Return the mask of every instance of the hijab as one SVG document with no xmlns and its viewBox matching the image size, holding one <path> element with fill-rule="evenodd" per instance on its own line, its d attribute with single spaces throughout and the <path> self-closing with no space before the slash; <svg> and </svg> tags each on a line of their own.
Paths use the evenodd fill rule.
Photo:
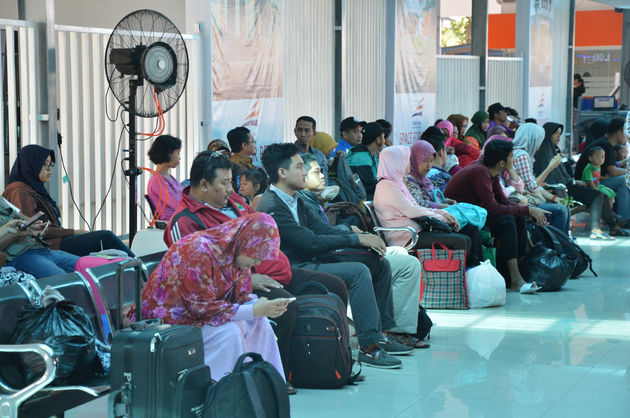
<svg viewBox="0 0 630 418">
<path fill-rule="evenodd" d="M 487 130 L 487 136 L 488 138 L 495 135 L 500 135 L 504 132 L 506 136 L 508 136 L 508 132 L 506 128 L 502 125 L 496 124 Z"/>
<path fill-rule="evenodd" d="M 486 119 L 489 119 L 489 114 L 482 110 L 475 112 L 471 120 L 472 126 L 466 131 L 465 136 L 467 137 L 469 136 L 475 138 L 479 143 L 480 147 L 483 146 L 486 140 L 486 132 L 484 132 L 481 126 Z"/>
<path fill-rule="evenodd" d="M 533 123 L 525 123 L 519 127 L 519 128 L 516 132 L 513 143 L 514 145 L 514 158 L 516 159 L 519 155 L 526 154 L 528 155 L 532 163 L 535 162 L 534 156 L 544 140 L 545 132 L 543 128 Z"/>
<path fill-rule="evenodd" d="M 446 129 L 449 133 L 448 137 L 445 141 L 445 146 L 451 146 L 451 144 L 453 140 L 454 128 L 453 124 L 449 121 L 448 120 L 444 120 L 435 125 L 440 129 Z"/>
<path fill-rule="evenodd" d="M 278 229 L 272 217 L 268 214 L 256 212 L 229 221 L 215 227 L 185 236 L 170 247 L 143 290 L 143 310 L 148 311 L 148 317 L 159 317 L 168 323 L 186 323 L 182 318 L 194 322 L 202 317 L 210 318 L 210 324 L 216 326 L 226 323 L 237 312 L 233 308 L 233 304 L 243 304 L 249 300 L 249 295 L 252 291 L 251 276 L 251 268 L 241 269 L 235 263 L 237 255 L 244 255 L 261 261 L 278 258 L 280 241 Z M 213 295 L 211 300 L 201 300 L 195 289 L 200 289 L 204 293 Z"/>
<path fill-rule="evenodd" d="M 422 140 L 426 140 L 430 138 L 438 138 L 442 141 L 444 141 L 445 137 L 444 133 L 436 126 L 430 126 L 422 133 L 421 138 Z"/>
<path fill-rule="evenodd" d="M 422 176 L 418 173 L 418 164 L 424 161 L 429 157 L 436 154 L 436 152 L 432 145 L 428 141 L 420 140 L 415 142 L 411 148 L 410 159 L 410 175 L 417 181 L 421 183 L 425 182 L 425 180 L 430 182 L 431 181 Z"/>
<path fill-rule="evenodd" d="M 407 167 L 410 163 L 410 156 L 411 152 L 409 147 L 405 146 L 392 146 L 383 149 L 379 155 L 378 176 L 378 180 L 386 179 L 398 186 L 408 200 L 416 205 L 416 202 L 408 190 L 404 182 L 405 173 Z"/>
<path fill-rule="evenodd" d="M 32 188 L 40 195 L 49 201 L 60 223 L 60 213 L 56 203 L 52 198 L 42 182 L 39 179 L 39 175 L 49 155 L 53 163 L 55 162 L 55 156 L 54 151 L 38 145 L 27 145 L 20 150 L 11 170 L 9 178 L 9 184 L 16 182 L 23 182 Z"/>
<path fill-rule="evenodd" d="M 485 143 L 484 144 L 480 152 L 479 160 L 481 161 L 483 158 L 484 152 L 487 144 L 493 141 L 500 140 L 509 142 L 513 142 L 514 141 L 510 138 L 502 135 L 494 135 L 490 137 L 489 137 Z"/>
<path fill-rule="evenodd" d="M 337 147 L 337 142 L 328 134 L 324 132 L 318 131 L 316 135 L 312 138 L 311 146 L 319 150 L 327 156 L 333 149 Z"/>
<path fill-rule="evenodd" d="M 460 132 L 460 128 L 463 124 L 464 126 L 464 121 L 466 121 L 469 119 L 467 117 L 461 114 L 452 114 L 448 116 L 447 121 L 449 121 L 457 128 L 458 134 L 458 138 L 462 140 L 463 140 L 463 137 L 459 137 Z"/>
<path fill-rule="evenodd" d="M 548 122 L 543 125 L 545 136 L 542 144 L 535 155 L 535 160 L 533 170 L 536 176 L 540 175 L 546 168 L 553 157 L 558 154 L 559 150 L 551 141 L 551 137 L 559 127 L 563 132 L 564 130 L 563 125 L 555 122 Z M 571 177 L 562 163 L 560 165 L 550 172 L 546 179 L 546 182 L 553 184 L 557 183 L 566 184 L 571 181 Z"/>
</svg>

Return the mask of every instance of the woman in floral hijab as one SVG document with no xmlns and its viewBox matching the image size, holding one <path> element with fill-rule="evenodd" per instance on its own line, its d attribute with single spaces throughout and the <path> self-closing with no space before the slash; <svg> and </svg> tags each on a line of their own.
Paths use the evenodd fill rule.
<svg viewBox="0 0 630 418">
<path fill-rule="evenodd" d="M 143 312 L 146 318 L 160 318 L 166 323 L 201 327 L 204 339 L 205 361 L 210 367 L 213 379 L 217 380 L 231 371 L 240 355 L 248 351 L 258 352 L 284 376 L 278 349 L 272 329 L 266 317 L 275 318 L 285 312 L 290 299 L 276 299 L 270 302 L 265 298 L 257 299 L 252 293 L 251 268 L 264 260 L 277 257 L 280 240 L 276 224 L 268 214 L 254 213 L 230 221 L 213 228 L 188 235 L 172 245 L 150 278 L 143 290 Z"/>
</svg>

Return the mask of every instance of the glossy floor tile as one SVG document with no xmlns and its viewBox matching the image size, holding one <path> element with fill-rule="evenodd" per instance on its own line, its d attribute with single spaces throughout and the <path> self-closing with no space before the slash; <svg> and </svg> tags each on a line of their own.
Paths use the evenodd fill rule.
<svg viewBox="0 0 630 418">
<path fill-rule="evenodd" d="M 570 280 L 561 292 L 524 296 L 510 292 L 505 307 L 462 311 L 430 310 L 429 314 L 436 325 L 433 329 L 430 350 L 416 350 L 413 356 L 401 357 L 404 367 L 400 370 L 382 370 L 364 367 L 365 382 L 338 390 L 300 390 L 291 400 L 292 417 L 569 417 L 630 417 L 630 239 L 619 239 L 613 243 L 599 243 L 580 238 L 579 242 L 593 258 L 597 278 L 587 270 L 578 280 Z M 68 417 L 106 417 L 105 402 L 101 401 L 68 413 Z"/>
</svg>

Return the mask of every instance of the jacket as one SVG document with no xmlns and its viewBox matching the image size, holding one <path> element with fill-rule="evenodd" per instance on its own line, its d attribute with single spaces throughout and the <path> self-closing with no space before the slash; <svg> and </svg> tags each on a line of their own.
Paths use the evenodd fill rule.
<svg viewBox="0 0 630 418">
<path fill-rule="evenodd" d="M 60 249 L 62 238 L 74 235 L 75 230 L 61 227 L 58 219 L 52 206 L 47 199 L 46 199 L 25 183 L 17 181 L 9 184 L 2 194 L 7 200 L 19 208 L 22 214 L 26 217 L 31 217 L 40 211 L 44 213 L 44 217 L 41 220 L 45 222 L 50 221 L 49 227 L 44 238 L 51 248 L 56 250 Z"/>
<path fill-rule="evenodd" d="M 311 210 L 298 195 L 298 215 L 299 223 L 296 222 L 287 205 L 274 191 L 268 189 L 263 195 L 257 207 L 259 211 L 267 213 L 273 217 L 278 227 L 281 240 L 280 248 L 286 255 L 292 264 L 302 264 L 310 262 L 329 251 L 351 247 L 360 247 L 359 240 L 356 233 L 349 231 L 339 231 L 322 221 L 319 215 Z"/>
<path fill-rule="evenodd" d="M 182 199 L 168 223 L 164 233 L 164 241 L 168 247 L 181 238 L 197 231 L 212 228 L 232 219 L 229 216 L 189 196 L 190 186 L 182 192 Z M 281 251 L 277 259 L 264 260 L 252 270 L 256 273 L 266 275 L 285 285 L 289 284 L 292 279 L 291 267 L 286 256 Z M 255 212 L 239 195 L 232 193 L 228 199 L 228 204 L 234 211 L 238 217 Z"/>
<path fill-rule="evenodd" d="M 378 181 L 377 177 L 378 163 L 378 156 L 372 156 L 365 144 L 360 144 L 351 148 L 346 157 L 346 159 L 353 172 L 358 175 L 365 188 L 368 201 L 369 200 L 373 199 L 375 189 Z"/>
<path fill-rule="evenodd" d="M 14 241 L 5 249 L 0 257 L 4 264 L 4 261 L 12 261 L 31 249 L 35 249 L 46 248 L 46 242 L 32 236 L 25 236 L 15 241 Z M 0 226 L 4 225 L 13 219 L 23 219 L 17 211 L 9 204 L 4 199 L 0 199 Z"/>
</svg>

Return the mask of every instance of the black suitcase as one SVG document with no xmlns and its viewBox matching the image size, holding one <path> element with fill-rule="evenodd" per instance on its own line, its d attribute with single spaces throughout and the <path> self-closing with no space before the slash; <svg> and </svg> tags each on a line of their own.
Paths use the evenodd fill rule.
<svg viewBox="0 0 630 418">
<path fill-rule="evenodd" d="M 159 320 L 141 320 L 142 315 L 139 309 L 135 312 L 139 320 L 129 328 L 117 331 L 112 341 L 110 416 L 119 417 L 142 418 L 203 417 L 206 391 L 210 383 L 210 370 L 204 363 L 204 354 L 201 330 L 197 327 L 161 324 Z M 142 266 L 140 260 L 124 261 L 118 267 L 120 289 L 123 269 L 131 267 L 138 269 Z M 137 269 L 136 280 L 136 306 L 141 306 L 141 276 Z M 119 307 L 122 307 L 122 298 L 119 294 Z M 121 314 L 116 316 L 120 325 Z"/>
</svg>

